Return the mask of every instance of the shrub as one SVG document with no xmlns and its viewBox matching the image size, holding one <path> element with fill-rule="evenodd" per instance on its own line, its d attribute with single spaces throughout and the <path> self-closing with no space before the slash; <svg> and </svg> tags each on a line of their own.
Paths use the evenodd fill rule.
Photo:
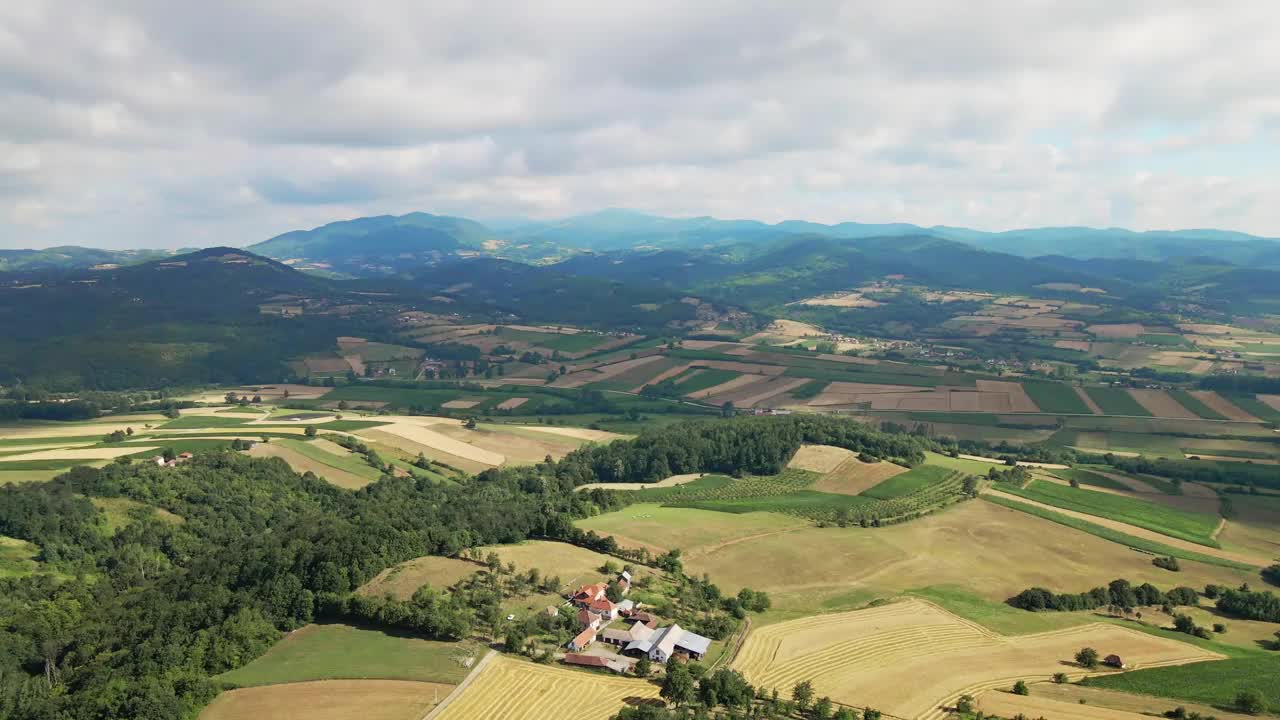
<svg viewBox="0 0 1280 720">
<path fill-rule="evenodd" d="M 1169 556 L 1157 557 L 1152 560 L 1152 564 L 1160 568 L 1175 572 L 1180 571 L 1180 566 L 1177 558 Z"/>
<path fill-rule="evenodd" d="M 1253 690 L 1245 690 L 1238 693 L 1235 703 L 1237 709 L 1242 712 L 1253 715 L 1260 714 L 1266 711 L 1266 706 L 1260 692 Z"/>
</svg>

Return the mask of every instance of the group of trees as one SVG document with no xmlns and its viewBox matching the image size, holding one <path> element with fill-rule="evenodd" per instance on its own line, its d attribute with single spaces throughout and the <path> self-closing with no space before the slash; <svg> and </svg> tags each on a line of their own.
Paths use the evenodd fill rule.
<svg viewBox="0 0 1280 720">
<path fill-rule="evenodd" d="M 1115 607 L 1128 611 L 1138 607 L 1153 606 L 1190 606 L 1198 603 L 1199 594 L 1195 589 L 1183 586 L 1174 588 L 1166 592 L 1148 583 L 1134 587 L 1128 580 L 1118 579 L 1113 581 L 1106 587 L 1098 587 L 1086 592 L 1057 594 L 1047 589 L 1035 587 L 1024 590 L 1006 602 L 1013 607 L 1033 611 L 1051 610 L 1056 611 L 1073 611 Z"/>
<path fill-rule="evenodd" d="M 782 697 L 778 690 L 750 685 L 737 670 L 719 669 L 711 672 L 698 663 L 673 663 L 668 665 L 660 692 L 668 707 L 648 704 L 624 708 L 612 720 L 684 720 L 709 717 L 770 719 L 801 718 L 808 720 L 881 720 L 882 714 L 871 707 L 860 710 L 838 705 L 828 697 L 817 697 L 811 682 L 806 680 L 792 686 L 790 699 Z"/>
<path fill-rule="evenodd" d="M 1236 589 L 1217 587 L 1215 602 L 1217 609 L 1230 615 L 1246 619 L 1280 623 L 1280 598 L 1271 591 L 1252 591 L 1246 585 Z"/>
</svg>

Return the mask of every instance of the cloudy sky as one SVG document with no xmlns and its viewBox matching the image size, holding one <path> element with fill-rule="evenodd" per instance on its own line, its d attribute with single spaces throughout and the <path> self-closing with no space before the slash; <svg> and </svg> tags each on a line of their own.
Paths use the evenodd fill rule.
<svg viewBox="0 0 1280 720">
<path fill-rule="evenodd" d="M 555 217 L 616 206 L 677 215 L 961 225 L 986 229 L 1069 224 L 1155 228 L 1218 227 L 1280 237 L 1280 28 L 1273 0 L 1005 2 L 828 2 L 821 0 L 582 2 L 219 0 L 26 0 L 0 3 L 0 248 L 63 244 L 120 247 L 246 244 L 289 230 L 354 216 L 420 210 L 484 218 Z"/>
</svg>

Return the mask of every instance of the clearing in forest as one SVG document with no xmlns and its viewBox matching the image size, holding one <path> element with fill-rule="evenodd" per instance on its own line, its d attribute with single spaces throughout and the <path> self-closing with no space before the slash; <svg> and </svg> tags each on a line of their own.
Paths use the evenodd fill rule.
<svg viewBox="0 0 1280 720">
<path fill-rule="evenodd" d="M 257 443 L 248 452 L 249 456 L 262 458 L 273 457 L 282 459 L 297 473 L 311 472 L 336 486 L 351 489 L 357 489 L 368 485 L 374 480 L 320 461 L 304 454 L 295 448 L 286 446 L 280 441 L 268 443 Z"/>
<path fill-rule="evenodd" d="M 516 720 L 553 718 L 570 716 L 576 720 L 607 720 L 626 705 L 633 705 L 658 698 L 659 685 L 645 680 L 572 670 L 561 667 L 539 665 L 498 655 L 485 665 L 466 689 L 441 711 L 436 720 Z"/>
<path fill-rule="evenodd" d="M 366 720 L 419 720 L 453 689 L 452 685 L 422 682 L 387 680 L 327 680 L 238 689 L 223 692 L 199 716 L 199 720 L 243 720 L 247 718 L 272 718 L 276 720 L 345 720 L 356 717 Z"/>
<path fill-rule="evenodd" d="M 1047 679 L 1058 671 L 1080 678 L 1084 669 L 1067 665 L 1082 646 L 1095 647 L 1102 655 L 1119 654 L 1133 667 L 1151 667 L 1215 659 L 1224 657 L 1195 646 L 1111 624 L 1098 623 L 1033 635 L 1003 637 L 931 604 L 914 599 L 868 609 L 807 618 L 761 627 L 749 635 L 733 664 L 753 684 L 785 692 L 800 681 L 811 681 L 816 694 L 850 705 L 873 707 L 895 716 L 910 719 L 946 715 L 940 708 L 952 704 L 960 694 L 1013 684 L 1018 679 Z"/>
<path fill-rule="evenodd" d="M 408 600 L 420 588 L 427 584 L 438 590 L 449 588 L 461 580 L 470 576 L 482 568 L 478 564 L 454 558 L 435 556 L 424 556 L 389 567 L 356 591 L 360 594 L 375 597 L 380 597 L 389 595 L 399 600 Z"/>
<path fill-rule="evenodd" d="M 627 506 L 620 510 L 577 521 L 576 526 L 584 530 L 594 531 L 598 534 L 614 536 L 622 547 L 631 547 L 639 541 L 665 549 L 680 548 L 686 557 L 706 553 L 743 540 L 810 526 L 808 522 L 786 515 L 762 512 L 737 514 L 714 512 L 690 508 L 668 507 L 644 503 Z"/>
</svg>

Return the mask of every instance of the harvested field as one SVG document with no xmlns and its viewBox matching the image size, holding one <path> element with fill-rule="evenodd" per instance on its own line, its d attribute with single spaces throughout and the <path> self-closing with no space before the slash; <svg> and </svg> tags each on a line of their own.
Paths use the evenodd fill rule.
<svg viewBox="0 0 1280 720">
<path fill-rule="evenodd" d="M 530 398 L 524 397 L 513 397 L 505 400 L 495 406 L 495 410 L 512 410 L 521 406 L 528 402 Z"/>
<path fill-rule="evenodd" d="M 851 705 L 874 707 L 899 718 L 920 718 L 945 714 L 938 709 L 964 693 L 1006 685 L 1018 679 L 1048 679 L 1053 673 L 1066 670 L 1079 677 L 1082 671 L 1064 666 L 1081 646 L 1093 646 L 1104 654 L 1119 653 L 1132 665 L 1150 667 L 1214 659 L 1224 657 L 1194 646 L 1110 624 L 1098 623 L 1053 632 L 1011 637 L 1001 636 L 931 604 L 913 599 L 870 609 L 812 617 L 763 627 L 750 634 L 733 664 L 752 684 L 788 689 L 804 679 L 813 682 L 815 694 Z M 903 687 L 912 687 L 912 693 L 902 693 Z"/>
<path fill-rule="evenodd" d="M 639 490 L 668 487 L 684 484 L 704 477 L 707 473 L 692 473 L 686 474 L 674 475 L 656 483 L 591 483 L 576 487 L 574 491 L 581 491 L 593 489 L 626 490 Z"/>
<path fill-rule="evenodd" d="M 1022 696 L 1003 690 L 988 690 L 978 695 L 976 705 L 982 712 L 999 717 L 1051 717 L 1055 720 L 1149 720 L 1149 715 L 1079 702 L 1069 702 L 1043 697 L 1038 694 Z M 1040 690 L 1041 686 L 1037 685 L 1035 690 Z"/>
<path fill-rule="evenodd" d="M 99 443 L 95 440 L 85 441 L 66 443 L 51 443 L 47 442 L 43 443 L 30 444 L 8 445 L 0 446 L 0 451 L 7 453 L 15 453 L 56 449 L 81 448 L 88 447 Z"/>
<path fill-rule="evenodd" d="M 1193 390 L 1188 393 L 1213 411 L 1231 420 L 1249 422 L 1255 422 L 1259 419 L 1239 408 L 1214 391 Z"/>
<path fill-rule="evenodd" d="M 812 489 L 816 491 L 847 495 L 858 495 L 874 488 L 885 480 L 907 472 L 907 468 L 885 461 L 874 463 L 863 463 L 856 457 L 851 456 L 815 483 Z"/>
<path fill-rule="evenodd" d="M 1208 461 L 1225 462 L 1248 462 L 1266 465 L 1280 465 L 1280 460 L 1261 458 L 1250 458 L 1246 459 L 1238 456 L 1220 455 L 1213 455 L 1198 453 L 1184 453 L 1184 458 L 1188 459 L 1193 457 Z"/>
<path fill-rule="evenodd" d="M 852 308 L 880 307 L 881 303 L 866 297 L 859 291 L 850 292 L 804 299 L 790 304 Z"/>
<path fill-rule="evenodd" d="M 1181 405 L 1165 391 L 1145 389 L 1130 389 L 1128 393 L 1154 416 L 1161 417 L 1191 419 L 1198 419 L 1197 415 Z"/>
<path fill-rule="evenodd" d="M 788 468 L 804 470 L 821 473 L 830 473 L 846 461 L 855 457 L 855 453 L 846 449 L 832 446 L 818 445 L 805 445 L 798 449 L 787 465 Z"/>
<path fill-rule="evenodd" d="M 1024 467 L 1047 469 L 1067 469 L 1069 466 L 1061 464 L 1045 463 L 1026 461 L 1016 461 L 1016 465 Z M 967 454 L 959 454 L 958 457 L 964 459 L 973 461 L 998 465 L 1005 465 L 1004 461 L 999 459 Z"/>
<path fill-rule="evenodd" d="M 379 428 L 381 432 L 401 437 L 435 450 L 466 459 L 476 463 L 492 466 L 501 465 L 506 459 L 504 455 L 497 452 L 482 449 L 439 432 L 422 426 L 404 423 L 393 423 Z"/>
<path fill-rule="evenodd" d="M 1135 716 L 1147 719 L 1158 716 L 1171 709 L 1172 702 L 1165 699 L 1076 684 L 1040 683 L 1031 688 L 1032 698 L 1055 703 L 1054 708 L 1061 710 L 1062 714 L 1055 712 L 1047 717 L 1073 719 L 1071 713 L 1095 713 L 1088 718 L 1081 718 L 1077 720 L 1136 720 Z M 1214 716 L 1222 720 L 1249 720 L 1252 716 L 1226 712 L 1211 706 L 1180 701 L 1175 704 L 1185 707 L 1188 712 L 1199 712 L 1203 717 Z M 1003 692 L 1009 697 L 1000 701 L 1016 704 L 1029 696 L 1016 696 Z M 999 691 L 989 691 L 978 698 L 979 704 L 985 710 L 984 700 Z M 1062 708 L 1061 705 L 1070 705 L 1071 709 Z"/>
<path fill-rule="evenodd" d="M 308 372 L 314 374 L 343 374 L 351 369 L 346 359 L 337 356 L 329 357 L 325 356 L 317 357 L 306 357 L 303 362 Z"/>
<path fill-rule="evenodd" d="M 199 720 L 245 720 L 249 718 L 271 718 L 277 720 L 345 720 L 356 717 L 366 720 L 419 720 L 452 690 L 453 685 L 393 680 L 327 680 L 238 689 L 222 692 L 199 716 Z"/>
<path fill-rule="evenodd" d="M 1257 399 L 1278 412 L 1280 412 L 1280 395 L 1259 394 L 1255 396 Z"/>
<path fill-rule="evenodd" d="M 548 454 L 558 459 L 582 444 L 577 440 L 566 437 L 523 430 L 509 431 L 502 425 L 483 424 L 471 431 L 460 425 L 439 425 L 431 431 L 481 452 L 486 452 L 503 457 L 502 464 L 522 464 L 542 462 Z"/>
<path fill-rule="evenodd" d="M 438 590 L 448 588 L 481 569 L 480 565 L 459 559 L 436 556 L 425 556 L 404 562 L 383 571 L 359 589 L 358 593 L 373 597 L 389 595 L 399 600 L 408 600 L 421 586 L 428 585 Z"/>
<path fill-rule="evenodd" d="M 436 448 L 409 439 L 402 436 L 377 430 L 367 430 L 361 432 L 361 437 L 392 447 L 412 457 L 416 456 L 421 453 L 434 460 L 468 473 L 477 473 L 495 466 L 494 465 L 476 461 L 442 451 Z"/>
<path fill-rule="evenodd" d="M 297 473 L 311 472 L 336 486 L 351 489 L 358 489 L 371 483 L 370 479 L 331 466 L 306 456 L 296 450 L 277 443 L 257 443 L 248 452 L 249 456 L 262 458 L 273 457 L 282 459 Z"/>
<path fill-rule="evenodd" d="M 1099 337 L 1129 339 L 1136 338 L 1146 332 L 1145 328 L 1142 324 L 1134 323 L 1129 323 L 1125 324 L 1104 324 L 1090 325 L 1085 328 L 1085 331 Z"/>
<path fill-rule="evenodd" d="M 985 393 L 1003 394 L 1007 396 L 1010 412 L 1018 413 L 1029 412 L 1033 413 L 1040 412 L 1040 408 L 1032 401 L 1020 383 L 1004 381 L 977 380 L 976 384 L 978 392 Z M 982 410 L 992 412 L 1000 412 L 1002 411 L 990 409 L 984 406 Z"/>
<path fill-rule="evenodd" d="M 468 409 L 480 404 L 481 400 L 477 399 L 456 399 L 441 404 L 441 408 L 456 409 Z"/>
<path fill-rule="evenodd" d="M 571 708 L 571 716 L 576 720 L 607 720 L 625 706 L 657 698 L 658 685 L 641 679 L 610 676 L 524 662 L 504 656 L 496 656 L 482 668 L 466 689 L 442 710 L 435 720 L 548 720 L 566 715 L 566 709 Z"/>
<path fill-rule="evenodd" d="M 607 431 L 573 427 L 532 425 L 523 425 L 518 427 L 529 430 L 572 438 L 580 440 L 595 442 L 609 442 L 624 436 Z"/>
<path fill-rule="evenodd" d="M 157 450 L 155 446 L 118 445 L 110 447 L 78 448 L 65 448 L 42 450 L 0 457 L 0 468 L 4 468 L 2 463 L 44 460 L 108 460 L 122 456 Z"/>
</svg>

